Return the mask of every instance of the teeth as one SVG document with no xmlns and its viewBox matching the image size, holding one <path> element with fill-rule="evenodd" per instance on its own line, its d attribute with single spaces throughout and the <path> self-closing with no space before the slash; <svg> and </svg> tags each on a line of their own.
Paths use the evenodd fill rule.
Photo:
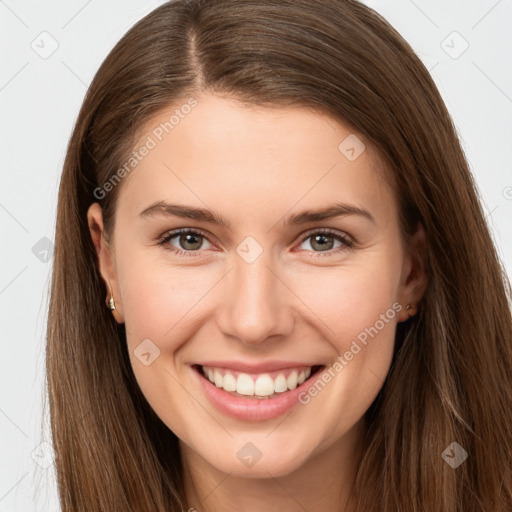
<svg viewBox="0 0 512 512">
<path fill-rule="evenodd" d="M 287 381 L 287 385 L 290 390 L 292 390 L 296 388 L 297 386 L 297 378 L 298 374 L 296 370 L 293 370 L 291 374 L 288 376 Z"/>
<path fill-rule="evenodd" d="M 276 393 L 280 393 L 288 390 L 287 383 L 286 379 L 283 374 L 280 374 L 274 381 L 274 389 Z"/>
<path fill-rule="evenodd" d="M 262 375 L 257 378 L 255 383 L 254 390 L 254 395 L 264 396 L 268 396 L 274 394 L 274 382 L 272 378 L 268 375 Z"/>
<path fill-rule="evenodd" d="M 224 390 L 232 392 L 237 390 L 237 381 L 233 375 L 232 374 L 226 373 L 223 378 L 223 383 L 222 388 L 223 386 Z"/>
<path fill-rule="evenodd" d="M 213 375 L 214 373 L 214 382 L 217 387 L 223 387 L 223 377 L 221 373 L 217 370 L 214 370 Z"/>
<path fill-rule="evenodd" d="M 228 370 L 222 370 L 215 368 L 203 367 L 202 370 L 206 378 L 217 387 L 222 388 L 226 391 L 231 392 L 235 392 L 241 395 L 252 396 L 256 398 L 265 399 L 273 396 L 277 393 L 281 393 L 294 389 L 305 381 L 311 374 L 311 366 L 302 371 L 292 370 L 286 378 L 285 373 L 279 373 L 274 379 L 268 374 L 260 374 L 256 378 L 246 373 L 234 372 L 238 375 L 236 376 Z"/>
<path fill-rule="evenodd" d="M 254 395 L 254 389 L 255 387 L 253 379 L 247 374 L 242 373 L 238 375 L 237 384 L 237 389 L 236 389 L 239 394 L 246 395 Z"/>
</svg>

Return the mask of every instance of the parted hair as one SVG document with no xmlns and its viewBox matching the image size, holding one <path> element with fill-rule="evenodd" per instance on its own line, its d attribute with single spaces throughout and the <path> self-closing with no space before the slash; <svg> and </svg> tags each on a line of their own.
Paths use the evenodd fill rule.
<svg viewBox="0 0 512 512">
<path fill-rule="evenodd" d="M 186 511 L 182 464 L 176 436 L 154 413 L 137 385 L 127 352 L 124 324 L 117 324 L 105 305 L 106 291 L 87 224 L 87 208 L 97 200 L 103 209 L 105 233 L 112 233 L 117 198 L 124 185 L 122 181 L 99 201 L 93 191 L 107 183 L 130 154 L 143 126 L 163 109 L 182 99 L 210 93 L 238 98 L 244 104 L 279 108 L 289 106 L 314 108 L 351 127 L 375 146 L 393 180 L 404 238 L 419 221 L 426 231 L 428 283 L 417 315 L 398 328 L 394 357 L 387 379 L 367 413 L 369 427 L 352 494 L 358 512 L 503 512 L 512 508 L 512 333 L 510 285 L 487 226 L 476 186 L 449 113 L 429 73 L 406 41 L 376 12 L 355 0 L 174 0 L 161 5 L 134 25 L 109 53 L 89 86 L 69 142 L 59 189 L 46 351 L 48 402 L 62 512 L 103 511 Z M 455 441 L 469 454 L 466 460 L 454 470 L 441 455 Z"/>
</svg>

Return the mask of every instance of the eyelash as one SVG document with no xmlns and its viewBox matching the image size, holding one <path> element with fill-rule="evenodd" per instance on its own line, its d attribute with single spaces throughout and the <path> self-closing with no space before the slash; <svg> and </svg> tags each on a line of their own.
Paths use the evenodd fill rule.
<svg viewBox="0 0 512 512">
<path fill-rule="evenodd" d="M 327 251 L 306 251 L 314 254 L 313 257 L 329 256 L 351 248 L 353 247 L 353 242 L 347 237 L 334 230 L 327 228 L 322 229 L 314 229 L 305 233 L 301 239 L 300 244 L 302 243 L 313 235 L 329 235 L 344 244 L 341 247 Z M 195 229 L 181 228 L 169 232 L 159 239 L 158 244 L 164 247 L 164 249 L 169 250 L 179 256 L 189 257 L 195 255 L 194 253 L 198 253 L 201 251 L 190 251 L 180 250 L 168 245 L 169 241 L 176 236 L 182 234 L 188 234 L 199 235 L 205 238 L 209 241 L 207 234 L 201 230 Z"/>
</svg>

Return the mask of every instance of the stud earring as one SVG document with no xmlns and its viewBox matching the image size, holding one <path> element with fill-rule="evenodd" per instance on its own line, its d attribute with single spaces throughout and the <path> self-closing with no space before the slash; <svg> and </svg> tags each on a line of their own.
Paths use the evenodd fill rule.
<svg viewBox="0 0 512 512">
<path fill-rule="evenodd" d="M 411 317 L 415 315 L 415 310 L 416 310 L 415 306 L 411 305 L 412 304 L 407 304 L 406 307 L 406 312 L 410 312 L 408 311 L 413 310 L 409 313 L 409 317 Z"/>
<path fill-rule="evenodd" d="M 107 299 L 106 304 L 108 308 L 112 311 L 114 311 L 116 308 L 114 299 L 110 289 L 110 285 L 108 284 L 110 299 Z"/>
<path fill-rule="evenodd" d="M 113 296 L 110 296 L 112 297 L 108 300 L 107 305 L 111 311 L 115 310 L 116 309 L 115 302 Z"/>
</svg>

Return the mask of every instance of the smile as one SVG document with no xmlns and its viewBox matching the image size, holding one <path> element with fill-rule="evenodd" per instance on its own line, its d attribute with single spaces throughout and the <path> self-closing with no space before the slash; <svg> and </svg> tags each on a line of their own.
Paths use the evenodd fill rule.
<svg viewBox="0 0 512 512">
<path fill-rule="evenodd" d="M 236 396 L 252 397 L 263 399 L 273 398 L 279 394 L 294 389 L 310 377 L 313 369 L 318 367 L 302 367 L 258 374 L 251 374 L 229 369 L 203 366 L 201 368 L 204 375 L 213 384 Z"/>
<path fill-rule="evenodd" d="M 298 398 L 301 393 L 306 391 L 313 376 L 325 369 L 326 365 L 303 366 L 262 372 L 245 372 L 218 366 L 193 364 L 192 368 L 202 392 L 215 408 L 224 414 L 241 420 L 260 421 L 276 418 L 286 413 L 300 403 Z"/>
</svg>

